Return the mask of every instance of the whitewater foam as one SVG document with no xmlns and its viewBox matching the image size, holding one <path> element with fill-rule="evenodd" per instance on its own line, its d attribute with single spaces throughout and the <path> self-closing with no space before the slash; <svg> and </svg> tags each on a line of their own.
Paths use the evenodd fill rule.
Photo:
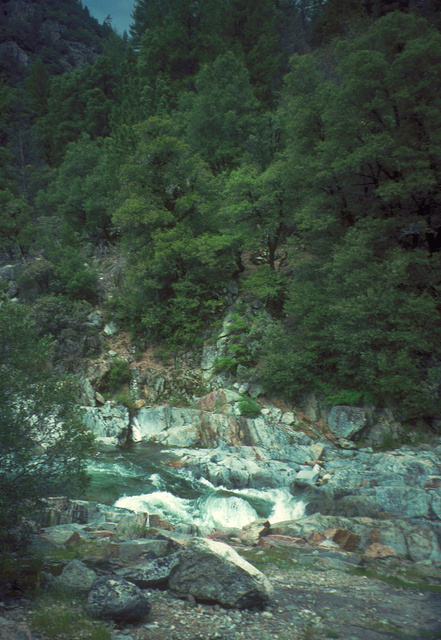
<svg viewBox="0 0 441 640">
<path fill-rule="evenodd" d="M 156 491 L 139 495 L 121 497 L 115 503 L 115 507 L 122 507 L 137 512 L 155 513 L 175 524 L 179 523 L 196 525 L 202 534 L 206 534 L 216 530 L 240 529 L 260 517 L 266 517 L 272 523 L 300 518 L 304 514 L 305 504 L 292 496 L 287 489 L 252 489 L 228 490 L 223 487 L 215 487 L 204 480 L 205 491 L 200 497 L 191 499 L 178 497 L 167 491 Z M 163 481 L 157 473 L 150 477 L 150 484 L 163 486 Z"/>
</svg>

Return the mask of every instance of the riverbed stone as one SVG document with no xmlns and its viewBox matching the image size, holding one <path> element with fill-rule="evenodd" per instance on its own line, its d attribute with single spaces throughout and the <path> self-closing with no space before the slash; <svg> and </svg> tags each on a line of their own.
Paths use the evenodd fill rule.
<svg viewBox="0 0 441 640">
<path fill-rule="evenodd" d="M 317 482 L 321 470 L 319 465 L 315 465 L 311 468 L 305 468 L 300 470 L 297 474 L 294 480 L 294 485 L 298 487 L 306 487 Z"/>
<path fill-rule="evenodd" d="M 421 489 L 416 489 L 409 487 L 385 487 L 381 486 L 374 489 L 377 502 L 382 505 L 382 508 L 385 513 L 403 517 L 416 518 L 416 517 L 423 518 L 428 517 L 431 503 L 430 494 Z"/>
<path fill-rule="evenodd" d="M 253 566 L 238 555 L 236 551 L 224 543 L 206 539 L 194 539 L 182 553 L 178 562 L 171 572 L 169 580 L 169 588 L 171 592 L 180 597 L 187 598 L 191 596 L 197 601 L 209 603 L 217 603 L 229 608 L 236 608 L 240 609 L 265 604 L 272 593 L 272 587 L 267 578 Z"/>
<path fill-rule="evenodd" d="M 316 513 L 310 516 L 306 516 L 297 520 L 280 523 L 276 523 L 271 526 L 271 532 L 291 536 L 309 536 L 314 532 L 325 531 L 329 529 L 344 529 L 360 536 L 358 551 L 365 551 L 371 544 L 376 543 L 392 547 L 397 555 L 405 558 L 409 557 L 415 561 L 428 560 L 441 562 L 441 550 L 436 531 L 428 525 L 413 524 L 410 520 L 402 519 L 376 519 L 364 517 L 358 518 L 346 518 L 338 516 L 329 516 Z"/>
<path fill-rule="evenodd" d="M 104 578 L 97 580 L 87 596 L 86 607 L 89 613 L 95 617 L 99 618 L 110 619 L 121 622 L 131 622 L 143 619 L 150 613 L 151 607 L 149 600 L 139 587 L 124 579 L 111 577 L 113 578 Z"/>
<path fill-rule="evenodd" d="M 0 617 L 0 640 L 32 640 L 32 635 L 31 631 L 26 623 L 22 622 L 18 622 L 10 620 Z"/>
<path fill-rule="evenodd" d="M 57 580 L 58 585 L 64 589 L 80 594 L 86 594 L 92 586 L 97 578 L 97 576 L 95 572 L 87 567 L 84 563 L 77 559 L 74 559 L 65 566 Z"/>
<path fill-rule="evenodd" d="M 159 589 L 163 589 L 167 587 L 169 577 L 172 570 L 179 560 L 180 554 L 175 553 L 170 555 L 152 560 L 144 563 L 134 565 L 120 569 L 115 572 L 117 576 L 126 580 L 136 585 L 142 589 L 148 589 L 152 588 Z"/>
</svg>

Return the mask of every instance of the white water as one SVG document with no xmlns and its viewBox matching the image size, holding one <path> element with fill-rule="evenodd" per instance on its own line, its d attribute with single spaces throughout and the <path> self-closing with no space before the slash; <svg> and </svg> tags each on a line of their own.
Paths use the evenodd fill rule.
<svg viewBox="0 0 441 640">
<path fill-rule="evenodd" d="M 292 496 L 287 489 L 254 489 L 228 490 L 223 487 L 215 487 L 211 485 L 211 489 L 196 499 L 180 498 L 167 491 L 157 491 L 146 494 L 122 497 L 115 502 L 115 507 L 122 507 L 137 512 L 155 513 L 174 523 L 181 523 L 197 525 L 201 533 L 205 534 L 215 530 L 224 530 L 239 529 L 262 516 L 253 505 L 257 503 L 261 507 L 259 511 L 269 512 L 268 520 L 272 523 L 300 518 L 304 514 L 305 504 Z"/>
<path fill-rule="evenodd" d="M 87 498 L 135 511 L 159 515 L 175 525 L 182 524 L 196 525 L 201 533 L 205 534 L 217 530 L 239 529 L 259 518 L 264 518 L 273 523 L 300 518 L 304 514 L 305 504 L 290 493 L 288 488 L 246 489 L 231 490 L 221 486 L 215 487 L 206 479 L 196 479 L 190 476 L 185 476 L 177 470 L 167 465 L 167 459 L 160 450 L 138 445 L 133 451 L 114 453 L 101 453 L 88 465 L 92 478 L 92 486 Z"/>
</svg>

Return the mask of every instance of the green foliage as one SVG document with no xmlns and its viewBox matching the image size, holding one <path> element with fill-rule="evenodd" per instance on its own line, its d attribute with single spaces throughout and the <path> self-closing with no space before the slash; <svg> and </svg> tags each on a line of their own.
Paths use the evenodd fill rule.
<svg viewBox="0 0 441 640">
<path fill-rule="evenodd" d="M 192 96 L 188 96 L 186 102 L 189 140 L 192 147 L 211 167 L 215 174 L 236 167 L 251 136 L 256 133 L 259 120 L 257 112 L 258 104 L 251 87 L 247 70 L 243 62 L 231 51 L 216 59 L 213 63 L 202 68 L 195 79 L 196 93 Z"/>
<path fill-rule="evenodd" d="M 439 357 L 439 279 L 432 266 L 439 258 L 429 254 L 426 238 L 431 235 L 433 222 L 430 212 L 438 208 L 439 193 L 433 186 L 438 180 L 439 167 L 434 158 L 441 122 L 439 118 L 440 98 L 412 64 L 414 59 L 427 68 L 429 76 L 440 71 L 441 37 L 428 23 L 409 14 L 391 13 L 374 23 L 367 33 L 336 45 L 337 60 L 331 81 L 323 75 L 325 67 L 313 56 L 294 57 L 287 80 L 286 105 L 283 116 L 289 135 L 285 185 L 291 201 L 296 203 L 295 221 L 303 241 L 303 250 L 293 251 L 295 266 L 284 311 L 290 316 L 288 332 L 270 341 L 262 375 L 270 388 L 297 393 L 329 383 L 332 388 L 358 392 L 363 389 L 380 404 L 392 400 L 400 406 L 404 417 L 433 416 L 439 411 L 440 395 L 434 367 Z"/>
<path fill-rule="evenodd" d="M 193 343 L 207 322 L 211 321 L 222 307 L 221 292 L 235 265 L 234 258 L 235 234 L 224 228 L 216 207 L 217 184 L 200 158 L 194 155 L 182 135 L 178 119 L 153 117 L 135 128 L 138 140 L 135 151 L 121 171 L 121 205 L 114 213 L 114 221 L 123 237 L 128 259 L 128 270 L 122 296 L 115 312 L 129 322 L 135 332 L 145 331 L 150 339 L 161 338 L 177 346 Z"/>
<path fill-rule="evenodd" d="M 2 488 L 0 499 L 0 546 L 5 547 L 16 547 L 21 545 L 26 536 L 25 523 L 37 508 L 43 497 L 57 494 L 74 496 L 84 489 L 87 482 L 86 467 L 88 455 L 92 447 L 92 437 L 86 429 L 76 406 L 76 390 L 71 381 L 55 375 L 49 364 L 50 340 L 38 338 L 25 309 L 20 306 L 4 302 L 0 309 L 0 364 L 2 371 L 0 382 L 0 476 Z"/>
<path fill-rule="evenodd" d="M 46 190 L 39 193 L 36 199 L 38 208 L 44 211 L 46 216 L 50 215 L 59 217 L 85 240 L 91 239 L 96 240 L 110 237 L 110 217 L 107 210 L 107 201 L 110 191 L 115 188 L 115 182 L 112 178 L 113 174 L 108 158 L 101 140 L 92 140 L 88 134 L 82 134 L 78 141 L 68 143 L 63 160 Z"/>
<path fill-rule="evenodd" d="M 226 372 L 235 373 L 239 364 L 238 360 L 234 357 L 230 356 L 223 356 L 219 358 L 214 362 L 213 369 L 215 373 L 219 373 Z"/>
<path fill-rule="evenodd" d="M 86 263 L 84 263 L 84 259 L 74 246 L 66 246 L 60 252 L 57 257 L 56 272 L 60 286 L 60 292 L 66 295 L 73 300 L 86 300 L 92 302 L 96 301 L 97 291 L 97 273 Z"/>
<path fill-rule="evenodd" d="M 37 332 L 40 337 L 49 336 L 53 338 L 51 355 L 53 363 L 57 370 L 75 373 L 82 358 L 99 354 L 101 347 L 100 340 L 95 327 L 91 326 L 90 319 L 92 308 L 86 301 L 71 300 L 62 295 L 43 295 L 38 297 L 34 303 L 30 312 L 30 317 Z"/>
<path fill-rule="evenodd" d="M 267 308 L 275 314 L 280 314 L 284 304 L 286 295 L 286 279 L 281 272 L 273 270 L 270 265 L 264 264 L 257 270 L 243 280 L 243 286 L 244 290 L 248 291 L 262 300 Z"/>
<path fill-rule="evenodd" d="M 370 394 L 354 390 L 350 390 L 342 389 L 337 393 L 333 395 L 329 395 L 325 396 L 324 401 L 326 405 L 332 406 L 343 405 L 356 406 L 363 402 L 368 402 L 372 401 Z"/>
<path fill-rule="evenodd" d="M 132 377 L 130 367 L 128 362 L 117 358 L 114 362 L 112 367 L 106 376 L 106 390 L 115 393 L 119 389 L 125 385 L 130 383 Z"/>
<path fill-rule="evenodd" d="M 244 396 L 239 402 L 239 410 L 241 415 L 250 418 L 257 418 L 261 411 L 260 405 L 255 399 Z"/>
<path fill-rule="evenodd" d="M 24 199 L 16 197 L 9 189 L 0 190 L 0 238 L 1 246 L 5 249 L 13 252 L 17 250 L 22 257 L 26 257 L 35 238 L 36 232 L 36 227 L 32 219 L 31 208 Z"/>
<path fill-rule="evenodd" d="M 117 238 L 125 258 L 120 290 L 111 298 L 112 313 L 140 338 L 163 343 L 168 350 L 201 345 L 203 332 L 225 314 L 227 282 L 238 281 L 241 291 L 257 297 L 280 323 L 266 315 L 230 323 L 230 347 L 216 366 L 234 373 L 239 366 L 255 367 L 266 388 L 292 399 L 307 391 L 322 390 L 330 403 L 371 399 L 398 404 L 406 417 L 435 416 L 440 408 L 440 258 L 439 246 L 441 97 L 438 90 L 441 54 L 440 18 L 434 2 L 399 4 L 406 12 L 394 11 L 397 2 L 281 2 L 241 0 L 136 0 L 132 43 L 128 44 L 95 22 L 77 0 L 43 0 L 39 14 L 25 19 L 18 15 L 0 34 L 1 39 L 11 34 L 30 56 L 31 65 L 14 73 L 7 55 L 2 60 L 6 77 L 15 79 L 15 87 L 0 83 L 0 244 L 5 259 L 23 259 L 19 294 L 29 303 L 49 294 L 53 299 L 40 304 L 41 325 L 51 324 L 46 310 L 52 309 L 65 347 L 82 322 L 64 323 L 71 301 L 98 301 L 97 275 L 85 262 L 85 241 L 105 249 Z M 110 37 L 95 62 L 69 73 L 60 73 L 70 53 L 66 38 L 95 44 L 105 34 Z M 42 37 L 43 18 L 54 18 L 68 28 L 56 44 Z M 282 70 L 287 72 L 280 93 Z"/>
<path fill-rule="evenodd" d="M 102 624 L 92 620 L 86 612 L 85 604 L 81 599 L 62 592 L 52 592 L 38 597 L 35 602 L 31 622 L 32 630 L 37 633 L 43 633 L 48 639 L 77 640 L 111 640 L 111 631 Z"/>
<path fill-rule="evenodd" d="M 267 253 L 268 264 L 271 270 L 275 270 L 277 253 L 282 243 L 294 232 L 294 227 L 291 222 L 292 216 L 292 199 L 287 197 L 284 183 L 286 170 L 286 164 L 282 159 L 274 160 L 263 172 L 257 165 L 243 164 L 240 168 L 231 173 L 226 184 L 225 193 L 225 208 L 238 226 L 243 232 L 245 248 L 252 250 L 257 250 L 263 246 Z M 267 288 L 272 285 L 276 287 L 276 292 L 271 293 L 274 299 L 283 288 L 281 276 L 277 277 L 274 273 L 253 277 L 261 279 L 261 287 L 266 287 L 266 296 L 270 295 Z"/>
</svg>

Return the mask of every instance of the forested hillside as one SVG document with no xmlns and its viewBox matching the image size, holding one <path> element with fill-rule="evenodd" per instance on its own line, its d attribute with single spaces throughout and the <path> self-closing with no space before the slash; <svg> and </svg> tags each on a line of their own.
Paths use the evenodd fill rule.
<svg viewBox="0 0 441 640">
<path fill-rule="evenodd" d="M 394 404 L 406 419 L 424 418 L 431 427 L 441 418 L 441 93 L 441 15 L 436 0 L 367 1 L 313 0 L 136 0 L 130 39 L 123 41 L 106 25 L 100 27 L 78 0 L 48 0 L 38 3 L 12 0 L 2 5 L 0 111 L 0 240 L 2 265 L 20 265 L 13 283 L 2 278 L 3 296 L 27 304 L 37 331 L 58 341 L 58 359 L 66 358 L 66 341 L 82 338 L 80 357 L 96 348 L 85 318 L 93 305 L 102 304 L 142 345 L 159 344 L 171 350 L 196 349 L 218 326 L 227 306 L 227 290 L 232 284 L 261 307 L 262 315 L 237 319 L 237 345 L 218 367 L 255 377 L 265 390 L 294 402 L 311 390 L 348 405 L 367 399 L 379 405 Z M 113 250 L 126 257 L 119 287 L 110 300 L 103 300 L 94 264 Z M 66 69 L 65 61 L 75 48 L 74 42 L 93 47 L 94 57 Z"/>
</svg>

